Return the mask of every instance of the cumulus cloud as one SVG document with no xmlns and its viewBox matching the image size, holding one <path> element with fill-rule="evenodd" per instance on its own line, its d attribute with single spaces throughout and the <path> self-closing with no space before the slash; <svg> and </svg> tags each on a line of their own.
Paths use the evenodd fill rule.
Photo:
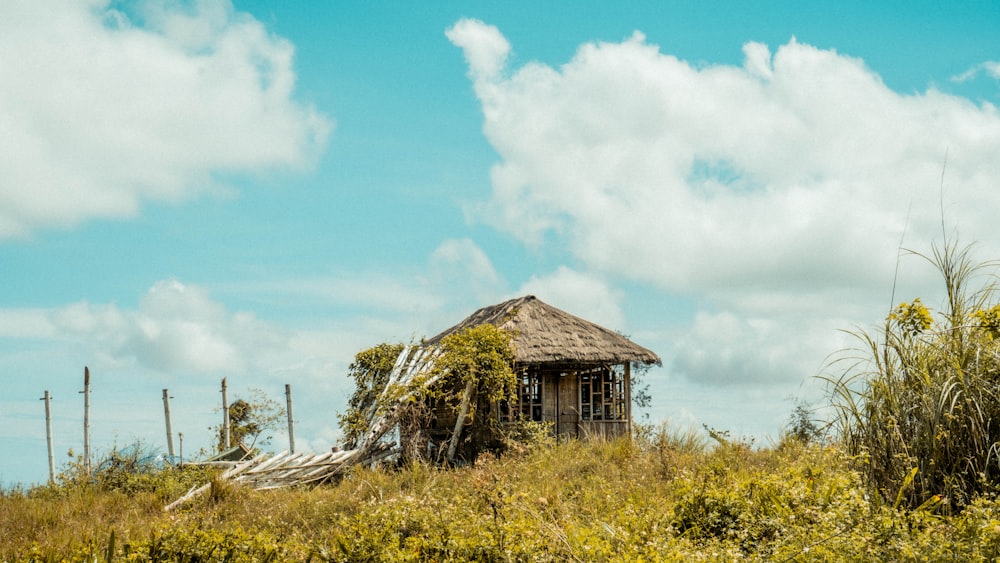
<svg viewBox="0 0 1000 563">
<path fill-rule="evenodd" d="M 409 276 L 394 275 L 381 272 L 338 272 L 330 276 L 288 279 L 264 282 L 235 283 L 231 285 L 240 291 L 249 292 L 259 295 L 276 294 L 286 300 L 290 297 L 307 299 L 318 305 L 342 307 L 346 309 L 376 311 L 395 315 L 420 314 L 434 310 L 441 305 L 441 296 L 428 289 L 425 283 L 415 284 Z"/>
<path fill-rule="evenodd" d="M 231 309 L 202 286 L 169 279 L 153 283 L 134 307 L 82 301 L 52 308 L 0 309 L 0 344 L 18 352 L 7 356 L 9 367 L 32 376 L 10 380 L 1 402 L 5 425 L 17 429 L 19 422 L 11 416 L 19 403 L 37 397 L 41 389 L 51 389 L 58 398 L 70 399 L 76 392 L 83 364 L 91 368 L 95 410 L 91 419 L 96 443 L 108 445 L 114 440 L 129 438 L 164 447 L 160 390 L 168 387 L 172 395 L 173 430 L 185 434 L 185 452 L 195 452 L 202 447 L 211 447 L 212 434 L 204 430 L 218 424 L 219 380 L 227 376 L 231 400 L 251 397 L 253 388 L 282 403 L 284 384 L 292 384 L 295 397 L 297 449 L 327 450 L 338 436 L 334 414 L 342 409 L 352 389 L 345 368 L 359 348 L 377 343 L 365 327 L 352 321 L 318 328 L 293 328 L 261 319 L 249 312 Z M 74 443 L 66 425 L 60 425 L 58 443 Z M 279 430 L 276 446 L 288 443 Z M 73 400 L 61 404 L 72 411 Z"/>
<path fill-rule="evenodd" d="M 530 245 L 557 244 L 569 250 L 587 269 L 608 279 L 634 279 L 674 295 L 686 295 L 725 312 L 696 318 L 674 368 L 693 374 L 719 373 L 717 381 L 800 378 L 804 369 L 814 373 L 817 361 L 799 362 L 794 353 L 780 351 L 803 334 L 813 336 L 844 319 L 844 309 L 859 312 L 858 303 L 883 305 L 893 277 L 901 235 L 906 231 L 905 245 L 924 249 L 940 232 L 941 213 L 964 235 L 980 241 L 985 255 L 1000 255 L 1000 243 L 990 211 L 1000 206 L 1000 117 L 995 107 L 935 91 L 901 94 L 890 90 L 862 60 L 793 40 L 773 51 L 759 42 L 744 45 L 744 65 L 694 65 L 664 52 L 637 33 L 621 42 L 583 44 L 571 60 L 557 68 L 533 62 L 518 67 L 471 73 L 485 118 L 484 131 L 501 158 L 492 171 L 493 197 L 479 208 L 480 218 Z M 451 40 L 465 52 L 470 64 L 498 43 L 491 26 L 472 20 L 461 21 L 462 40 Z M 709 334 L 726 354 L 710 355 Z M 946 153 L 947 165 L 943 198 L 940 183 Z M 885 312 L 866 309 L 862 322 Z M 782 316 L 766 310 L 767 303 L 777 304 Z M 802 318 L 787 324 L 790 309 Z"/>
<path fill-rule="evenodd" d="M 621 293 L 614 289 L 604 280 L 587 273 L 561 266 L 555 272 L 540 276 L 533 276 L 522 285 L 518 295 L 532 294 L 545 302 L 613 330 L 625 330 L 625 319 L 620 305 Z"/>
<path fill-rule="evenodd" d="M 127 13 L 104 1 L 70 2 L 42 0 L 8 5 L 0 24 L 0 169 L 0 239 L 26 235 L 41 228 L 70 226 L 91 218 L 135 215 L 144 201 L 179 201 L 204 192 L 225 189 L 216 178 L 220 174 L 255 172 L 275 167 L 303 168 L 315 159 L 331 128 L 331 122 L 313 108 L 294 100 L 293 46 L 270 33 L 248 14 L 237 12 L 227 0 L 203 0 L 187 5 L 157 0 L 139 3 Z"/>
<path fill-rule="evenodd" d="M 697 314 L 691 327 L 677 342 L 673 368 L 677 374 L 704 384 L 743 386 L 802 380 L 806 375 L 819 373 L 823 367 L 821 360 L 830 352 L 831 336 L 842 327 L 812 319 L 797 319 L 793 317 L 768 317 L 747 315 L 731 311 L 712 313 L 702 311 Z"/>
<path fill-rule="evenodd" d="M 464 50 L 466 59 L 470 68 L 470 75 L 477 79 L 494 79 L 502 70 L 511 49 L 509 43 L 496 27 L 473 19 L 463 19 L 447 30 L 446 35 L 451 42 Z"/>
<path fill-rule="evenodd" d="M 432 266 L 441 267 L 447 267 L 453 265 L 459 265 L 475 279 L 480 279 L 488 283 L 495 284 L 500 280 L 499 276 L 485 252 L 471 239 L 451 239 L 443 241 L 435 250 L 430 257 Z"/>
<path fill-rule="evenodd" d="M 453 295 L 463 290 L 471 292 L 470 297 L 479 300 L 488 299 L 496 295 L 503 286 L 503 280 L 484 251 L 472 239 L 450 239 L 442 242 L 432 253 L 429 260 L 430 272 L 433 278 L 432 287 L 450 287 Z"/>
<path fill-rule="evenodd" d="M 244 372 L 259 359 L 288 347 L 289 335 L 279 328 L 259 321 L 252 314 L 243 312 L 229 313 L 224 306 L 211 300 L 206 290 L 197 286 L 186 286 L 174 280 L 156 283 L 144 296 L 129 328 L 128 335 L 120 350 L 119 354 L 134 354 L 141 363 L 163 371 L 189 370 L 204 373 Z"/>
<path fill-rule="evenodd" d="M 309 307 L 336 309 L 341 317 L 345 312 L 354 315 L 353 324 L 366 323 L 368 330 L 355 332 L 367 334 L 368 341 L 353 340 L 360 345 L 370 345 L 378 342 L 378 338 L 398 340 L 431 335 L 455 322 L 457 316 L 501 298 L 508 293 L 508 286 L 485 251 L 472 239 L 445 239 L 428 255 L 424 263 L 411 267 L 392 267 L 390 271 L 340 270 L 328 275 L 279 279 L 263 281 L 241 281 L 227 284 L 227 291 L 297 307 L 309 302 Z"/>
<path fill-rule="evenodd" d="M 966 82 L 975 78 L 982 74 L 994 79 L 1000 79 L 1000 62 L 994 61 L 985 61 L 952 78 L 956 82 Z"/>
<path fill-rule="evenodd" d="M 989 192 L 1000 167 L 990 155 L 1000 146 L 1000 119 L 995 110 L 931 91 L 923 95 L 897 95 L 859 61 L 792 41 L 776 51 L 772 70 L 760 45 L 748 46 L 747 68 L 718 66 L 700 70 L 633 37 L 622 44 L 586 44 L 559 72 L 533 63 L 496 85 L 484 99 L 487 136 L 503 158 L 493 171 L 494 195 L 484 219 L 529 242 L 554 233 L 591 266 L 652 282 L 672 291 L 728 285 L 736 278 L 744 284 L 774 285 L 809 278 L 811 283 L 835 285 L 890 270 L 910 199 L 927 195 L 920 203 L 932 202 L 946 149 L 950 151 L 949 176 L 958 197 Z M 921 206 L 913 219 L 921 228 L 934 227 L 937 206 Z M 964 205 L 973 210 L 982 203 L 970 197 Z"/>
<path fill-rule="evenodd" d="M 185 285 L 175 280 L 164 280 L 151 287 L 141 300 L 137 310 L 123 310 L 115 304 L 95 304 L 80 302 L 52 309 L 22 310 L 5 311 L 3 316 L 17 321 L 23 327 L 20 331 L 12 329 L 12 324 L 0 332 L 6 337 L 85 341 L 97 357 L 104 358 L 116 365 L 133 364 L 141 368 L 163 373 L 224 373 L 266 368 L 269 360 L 289 349 L 292 335 L 282 328 L 262 322 L 247 312 L 230 312 L 221 304 L 212 300 L 206 289 L 193 285 Z"/>
<path fill-rule="evenodd" d="M 446 239 L 430 254 L 425 265 L 415 268 L 401 268 L 395 271 L 338 271 L 322 276 L 290 278 L 261 281 L 243 281 L 227 284 L 227 290 L 270 301 L 291 304 L 310 303 L 312 307 L 330 307 L 353 314 L 363 312 L 370 321 L 383 325 L 383 334 L 392 334 L 395 339 L 424 327 L 415 320 L 432 318 L 457 302 L 465 304 L 478 299 L 495 297 L 504 283 L 486 253 L 470 239 Z"/>
</svg>

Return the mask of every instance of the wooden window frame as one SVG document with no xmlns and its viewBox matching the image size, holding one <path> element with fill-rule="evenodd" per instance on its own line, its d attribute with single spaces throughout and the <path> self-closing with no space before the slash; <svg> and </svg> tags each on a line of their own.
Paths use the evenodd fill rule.
<svg viewBox="0 0 1000 563">
<path fill-rule="evenodd" d="M 624 365 L 610 365 L 579 372 L 580 398 L 580 420 L 587 422 L 616 422 L 629 420 L 626 379 L 627 372 Z"/>
<path fill-rule="evenodd" d="M 541 371 L 524 368 L 518 374 L 518 388 L 516 401 L 511 402 L 501 401 L 499 405 L 499 421 L 504 422 L 513 422 L 517 420 L 528 420 L 542 423 L 544 414 L 543 403 L 543 380 Z"/>
</svg>

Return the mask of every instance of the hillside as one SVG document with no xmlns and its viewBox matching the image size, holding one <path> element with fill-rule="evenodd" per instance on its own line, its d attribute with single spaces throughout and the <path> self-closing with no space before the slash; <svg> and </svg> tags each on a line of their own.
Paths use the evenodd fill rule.
<svg viewBox="0 0 1000 563">
<path fill-rule="evenodd" d="M 7 491 L 0 497 L 0 558 L 4 561 L 595 561 L 724 561 L 991 560 L 1000 554 L 1000 505 L 991 498 L 977 500 L 956 517 L 939 516 L 931 509 L 904 510 L 868 496 L 856 467 L 837 447 L 786 440 L 771 448 L 755 449 L 714 432 L 711 446 L 700 432 L 647 428 L 634 441 L 548 443 L 500 458 L 484 455 L 475 465 L 446 470 L 420 464 L 397 469 L 358 469 L 336 484 L 311 489 L 251 491 L 214 481 L 212 491 L 177 512 L 164 513 L 163 506 L 205 475 L 175 469 L 149 476 L 119 475 L 100 484 L 64 484 L 34 489 Z"/>
</svg>

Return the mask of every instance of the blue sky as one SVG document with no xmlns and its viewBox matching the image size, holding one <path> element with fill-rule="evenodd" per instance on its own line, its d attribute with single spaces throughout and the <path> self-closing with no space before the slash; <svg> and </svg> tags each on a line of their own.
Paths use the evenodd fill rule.
<svg viewBox="0 0 1000 563">
<path fill-rule="evenodd" d="M 164 448 L 161 389 L 170 388 L 175 432 L 184 432 L 186 452 L 209 446 L 223 375 L 235 397 L 257 388 L 278 400 L 289 382 L 296 396 L 297 446 L 320 451 L 337 442 L 336 417 L 351 389 L 345 371 L 355 352 L 383 341 L 404 342 L 435 334 L 479 307 L 526 293 L 630 336 L 665 359 L 647 376 L 654 402 L 643 419 L 725 429 L 766 442 L 778 435 L 797 399 L 821 404 L 823 390 L 813 377 L 851 339 L 841 331 L 878 324 L 889 308 L 899 243 L 922 252 L 941 239 L 940 218 L 984 260 L 1000 256 L 995 216 L 1000 204 L 1000 10 L 994 2 L 936 3 L 507 2 L 113 2 L 41 2 L 6 4 L 0 12 L 0 304 L 0 483 L 35 482 L 46 478 L 43 390 L 52 391 L 57 459 L 82 448 L 82 366 L 92 370 L 92 440 L 97 451 L 139 440 Z M 933 272 L 912 255 L 901 260 L 895 299 L 941 303 Z"/>
</svg>

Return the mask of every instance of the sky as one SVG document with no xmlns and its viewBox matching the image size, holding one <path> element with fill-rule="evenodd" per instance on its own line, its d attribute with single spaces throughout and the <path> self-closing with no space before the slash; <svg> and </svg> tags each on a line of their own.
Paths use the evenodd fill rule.
<svg viewBox="0 0 1000 563">
<path fill-rule="evenodd" d="M 230 401 L 261 393 L 283 404 L 285 384 L 292 385 L 297 450 L 325 451 L 339 441 L 337 418 L 353 388 L 346 371 L 356 352 L 383 342 L 413 342 L 449 327 L 480 307 L 527 294 L 631 337 L 664 359 L 645 376 L 653 405 L 636 411 L 638 421 L 728 431 L 766 445 L 777 440 L 797 402 L 819 408 L 826 399 L 820 375 L 837 374 L 831 359 L 858 344 L 850 332 L 877 327 L 895 303 L 919 297 L 934 309 L 944 301 L 934 270 L 921 257 L 946 238 L 973 244 L 976 259 L 1000 259 L 1000 113 L 1000 7 L 994 2 L 522 2 L 284 2 L 275 0 L 15 1 L 0 6 L 0 433 L 0 485 L 38 483 L 48 478 L 43 393 L 50 391 L 57 467 L 83 448 L 83 366 L 91 369 L 91 443 L 96 455 L 136 442 L 166 449 L 162 389 L 170 390 L 173 433 L 183 433 L 185 453 L 210 447 L 221 413 L 220 379 L 227 377 Z M 266 449 L 285 449 L 289 438 L 278 431 Z"/>
</svg>

